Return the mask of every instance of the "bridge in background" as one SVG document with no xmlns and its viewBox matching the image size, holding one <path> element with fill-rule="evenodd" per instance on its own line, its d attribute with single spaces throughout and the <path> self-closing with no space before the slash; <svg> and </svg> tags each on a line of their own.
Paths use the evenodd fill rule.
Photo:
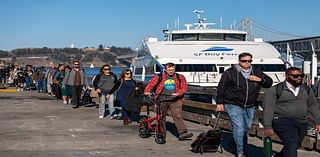
<svg viewBox="0 0 320 157">
<path fill-rule="evenodd" d="M 294 60 L 301 59 L 299 60 L 303 61 L 303 66 L 304 72 L 311 75 L 312 84 L 314 84 L 316 78 L 317 80 L 318 78 L 318 66 L 320 58 L 320 36 L 316 36 L 314 37 L 310 37 L 295 39 L 278 41 L 270 42 L 282 55 L 289 64 L 293 66 L 296 66 Z"/>
</svg>

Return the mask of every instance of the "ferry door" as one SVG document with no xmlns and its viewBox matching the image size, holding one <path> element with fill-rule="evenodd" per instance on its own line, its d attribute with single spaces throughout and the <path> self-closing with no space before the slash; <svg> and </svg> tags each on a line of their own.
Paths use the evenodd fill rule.
<svg viewBox="0 0 320 157">
<path fill-rule="evenodd" d="M 232 66 L 229 64 L 217 64 L 217 70 L 219 74 L 221 74 L 226 70 Z"/>
<path fill-rule="evenodd" d="M 222 73 L 226 70 L 232 66 L 229 64 L 217 64 L 218 78 L 220 80 Z"/>
</svg>

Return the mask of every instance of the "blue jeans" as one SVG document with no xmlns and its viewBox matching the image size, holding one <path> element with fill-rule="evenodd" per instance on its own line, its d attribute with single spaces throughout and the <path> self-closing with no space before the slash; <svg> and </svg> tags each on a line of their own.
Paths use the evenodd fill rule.
<svg viewBox="0 0 320 157">
<path fill-rule="evenodd" d="M 107 102 L 109 110 L 109 114 L 111 117 L 115 110 L 114 107 L 114 96 L 115 95 L 111 94 L 109 99 L 106 99 L 106 94 L 101 94 L 101 96 L 99 98 L 100 102 L 99 100 L 99 115 L 101 116 L 105 116 L 105 103 Z"/>
<path fill-rule="evenodd" d="M 232 104 L 225 104 L 224 106 L 230 118 L 232 125 L 233 138 L 234 138 L 236 144 L 237 150 L 237 154 L 245 153 L 244 152 L 244 148 L 247 144 L 247 135 L 246 137 L 247 132 L 251 127 L 252 122 L 255 110 L 255 107 L 247 108 L 243 108 L 239 106 Z"/>
<path fill-rule="evenodd" d="M 32 81 L 31 77 L 27 76 L 28 77 L 25 77 L 26 88 L 29 89 L 31 87 Z"/>
<path fill-rule="evenodd" d="M 37 91 L 40 92 L 44 92 L 44 80 L 43 79 L 39 79 L 38 81 L 37 79 Z"/>
</svg>

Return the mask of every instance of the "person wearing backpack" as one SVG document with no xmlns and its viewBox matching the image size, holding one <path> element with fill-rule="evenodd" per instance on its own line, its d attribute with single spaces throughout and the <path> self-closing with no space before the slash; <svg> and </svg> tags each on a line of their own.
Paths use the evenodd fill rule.
<svg viewBox="0 0 320 157">
<path fill-rule="evenodd" d="M 188 132 L 186 125 L 185 125 L 181 114 L 182 112 L 183 98 L 188 89 L 185 77 L 181 74 L 177 74 L 175 71 L 175 63 L 168 63 L 164 65 L 165 69 L 161 75 L 154 75 L 153 77 L 147 85 L 144 90 L 144 95 L 150 95 L 150 93 L 155 87 L 155 99 L 160 99 L 161 103 L 160 107 L 161 117 L 162 122 L 164 127 L 165 127 L 167 111 L 170 108 L 175 125 L 178 131 L 179 136 L 179 140 L 184 140 L 192 137 L 194 135 Z M 163 129 L 166 130 L 166 128 Z"/>
<path fill-rule="evenodd" d="M 108 93 L 114 86 L 117 81 L 117 77 L 111 70 L 111 69 L 110 65 L 106 64 L 102 66 L 100 70 L 100 73 L 96 75 L 93 81 L 93 85 L 96 92 L 98 93 L 99 97 L 99 118 L 104 118 L 105 114 L 105 103 L 107 100 L 109 110 L 109 114 L 112 120 L 113 119 L 114 119 L 113 114 L 115 110 L 114 107 L 114 94 L 109 94 L 108 96 Z"/>
<path fill-rule="evenodd" d="M 265 74 L 259 69 L 252 66 L 252 54 L 248 53 L 241 53 L 238 57 L 239 64 L 233 66 L 225 71 L 222 76 L 218 85 L 217 90 L 216 104 L 217 106 L 216 111 L 218 112 L 226 110 L 230 118 L 232 126 L 233 139 L 230 143 L 235 143 L 236 147 L 236 153 L 237 157 L 245 157 L 247 141 L 247 133 L 251 126 L 257 104 L 256 103 L 261 87 L 267 88 L 271 87 L 273 82 L 271 78 Z"/>
<path fill-rule="evenodd" d="M 291 67 L 286 70 L 286 77 L 285 81 L 280 83 L 276 85 L 271 88 L 266 92 L 263 104 L 264 108 L 264 121 L 263 119 L 264 127 L 264 134 L 267 136 L 272 136 L 275 132 L 281 140 L 283 142 L 284 146 L 280 153 L 276 156 L 291 157 L 297 157 L 297 150 L 300 146 L 304 138 L 307 133 L 308 125 L 308 119 L 312 119 L 317 131 L 320 132 L 320 115 L 319 106 L 313 91 L 309 86 L 302 84 L 302 82 L 304 75 L 300 69 L 296 67 Z"/>
</svg>

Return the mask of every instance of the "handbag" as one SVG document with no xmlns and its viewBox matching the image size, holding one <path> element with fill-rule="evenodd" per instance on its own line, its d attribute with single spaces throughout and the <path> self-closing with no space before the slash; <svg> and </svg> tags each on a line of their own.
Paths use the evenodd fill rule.
<svg viewBox="0 0 320 157">
<path fill-rule="evenodd" d="M 146 95 L 145 94 L 142 98 L 141 103 L 142 105 L 149 106 L 153 106 L 155 103 L 154 98 L 150 96 Z"/>
<path fill-rule="evenodd" d="M 98 97 L 98 93 L 95 89 L 94 87 L 91 91 L 90 95 L 93 99 L 94 98 Z"/>
</svg>

